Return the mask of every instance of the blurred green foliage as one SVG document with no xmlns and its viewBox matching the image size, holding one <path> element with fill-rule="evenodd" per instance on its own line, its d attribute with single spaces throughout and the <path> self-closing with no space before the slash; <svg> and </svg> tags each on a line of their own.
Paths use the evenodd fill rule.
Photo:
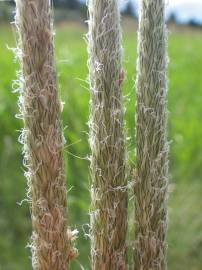
<svg viewBox="0 0 202 270">
<path fill-rule="evenodd" d="M 5 21 L 7 22 L 12 20 L 13 19 L 12 16 L 13 18 L 12 13 L 13 9 L 8 2 L 5 1 L 5 2 L 0 1 L 0 23 L 1 21 Z"/>
<path fill-rule="evenodd" d="M 201 197 L 202 191 L 202 127 L 201 123 L 202 113 L 202 79 L 201 75 L 202 63 L 201 45 L 202 46 L 201 32 L 183 28 L 175 30 L 169 35 L 169 53 L 170 59 L 168 76 L 169 80 L 168 104 L 169 110 L 169 138 L 171 142 L 170 163 L 171 170 L 170 185 L 171 192 L 169 203 L 168 263 L 170 270 L 202 270 L 202 218 L 201 209 L 202 201 Z M 56 29 L 56 62 L 61 96 L 65 104 L 63 114 L 64 131 L 67 142 L 65 149 L 69 207 L 69 215 L 72 228 L 76 228 L 80 231 L 77 245 L 81 254 L 72 265 L 71 269 L 81 269 L 79 264 L 83 265 L 85 269 L 89 269 L 89 239 L 86 235 L 89 231 L 89 215 L 88 211 L 90 200 L 89 191 L 90 185 L 88 168 L 89 164 L 87 158 L 90 154 L 88 144 L 88 115 L 89 93 L 87 79 L 87 55 L 84 34 L 88 31 L 85 27 L 72 22 L 65 24 L 58 25 Z M 13 52 L 6 47 L 16 47 L 16 36 L 10 25 L 0 24 L 0 31 L 0 158 L 0 270 L 20 270 L 31 269 L 29 248 L 25 249 L 31 233 L 30 211 L 26 201 L 20 207 L 17 202 L 22 201 L 26 196 L 26 181 L 23 175 L 24 171 L 22 163 L 21 145 L 17 142 L 22 126 L 22 121 L 14 117 L 18 112 L 17 101 L 18 93 L 12 93 L 15 83 L 12 87 L 12 80 L 16 80 L 16 71 L 20 69 L 14 59 Z M 128 140 L 128 150 L 129 162 L 132 167 L 136 163 L 134 154 L 135 142 L 134 136 L 135 130 L 135 86 L 136 38 L 135 25 L 126 23 L 123 37 L 124 43 L 124 64 L 127 74 L 124 86 L 125 104 L 127 108 L 126 113 L 126 124 Z M 132 246 L 133 222 L 132 209 L 128 220 L 130 221 L 128 242 Z M 132 208 L 133 199 L 131 193 L 130 208 Z"/>
</svg>

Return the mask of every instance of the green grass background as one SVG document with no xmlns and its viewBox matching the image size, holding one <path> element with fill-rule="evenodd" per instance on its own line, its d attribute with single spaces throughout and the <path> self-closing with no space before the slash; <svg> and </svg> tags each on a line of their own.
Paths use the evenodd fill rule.
<svg viewBox="0 0 202 270">
<path fill-rule="evenodd" d="M 170 59 L 168 75 L 169 81 L 168 103 L 169 111 L 169 138 L 171 142 L 170 161 L 170 194 L 169 203 L 168 260 L 168 270 L 202 270 L 202 144 L 202 31 L 182 27 L 176 29 L 172 27 L 169 33 L 169 55 Z M 90 201 L 89 190 L 89 181 L 88 162 L 85 158 L 90 154 L 88 144 L 88 128 L 87 124 L 89 111 L 88 107 L 89 101 L 89 93 L 87 80 L 87 56 L 84 35 L 87 31 L 85 27 L 78 24 L 69 22 L 56 27 L 56 60 L 59 79 L 60 91 L 62 99 L 65 103 L 63 114 L 63 120 L 67 142 L 65 151 L 70 219 L 72 229 L 77 228 L 79 232 L 79 238 L 77 244 L 80 254 L 76 262 L 72 263 L 71 269 L 81 269 L 79 264 L 83 265 L 85 269 L 89 269 L 89 241 L 87 236 L 89 219 L 88 210 Z M 22 121 L 14 117 L 18 112 L 17 99 L 18 93 L 12 93 L 14 86 L 12 81 L 16 79 L 16 71 L 19 69 L 12 52 L 6 48 L 16 46 L 16 36 L 10 25 L 0 23 L 0 270 L 20 270 L 31 269 L 29 248 L 26 248 L 31 233 L 30 214 L 29 208 L 26 202 L 20 206 L 16 203 L 26 198 L 26 180 L 23 175 L 24 171 L 22 162 L 21 145 L 17 142 L 22 126 Z M 132 167 L 135 162 L 134 152 L 135 144 L 134 136 L 135 126 L 134 120 L 135 104 L 135 88 L 136 38 L 136 28 L 134 23 L 126 22 L 124 28 L 123 42 L 124 48 L 124 65 L 127 72 L 127 77 L 124 84 L 125 105 L 127 109 L 125 117 L 128 137 L 129 162 Z M 128 243 L 132 246 L 133 238 L 133 213 L 130 209 Z M 132 208 L 133 198 L 130 194 L 130 208 Z"/>
</svg>

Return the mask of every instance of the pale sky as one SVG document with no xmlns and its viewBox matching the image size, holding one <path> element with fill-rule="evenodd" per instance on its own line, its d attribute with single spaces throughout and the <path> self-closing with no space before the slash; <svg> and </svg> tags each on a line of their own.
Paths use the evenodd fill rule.
<svg viewBox="0 0 202 270">
<path fill-rule="evenodd" d="M 173 7 L 180 4 L 182 5 L 185 4 L 189 4 L 193 5 L 193 6 L 198 4 L 202 4 L 202 0 L 164 0 L 166 1 L 168 5 Z M 128 2 L 128 0 L 119 0 L 121 4 L 123 4 Z M 134 1 L 136 3 L 140 2 L 140 0 L 131 0 Z M 82 0 L 84 1 L 86 0 Z"/>
<path fill-rule="evenodd" d="M 197 3 L 198 2 L 199 3 L 202 1 L 200 0 L 169 0 L 169 2 L 173 4 L 178 3 L 183 3 L 190 2 L 188 3 L 192 2 L 196 2 Z"/>
<path fill-rule="evenodd" d="M 202 3 L 202 0 L 165 0 L 168 4 L 172 5 L 188 3 L 197 4 Z M 122 0 L 122 2 L 127 2 L 127 0 Z M 136 3 L 138 1 L 136 0 L 135 0 Z M 141 0 L 138 0 L 139 1 Z"/>
<path fill-rule="evenodd" d="M 189 21 L 194 19 L 194 20 L 202 25 L 202 0 L 165 0 L 165 1 L 167 5 L 167 16 L 169 17 L 170 14 L 174 14 L 177 22 L 180 23 L 188 23 Z M 129 1 L 125 0 L 119 0 L 121 4 L 122 7 L 124 7 L 124 3 L 126 3 Z M 133 3 L 139 4 L 140 2 L 140 0 L 131 0 L 135 2 Z"/>
<path fill-rule="evenodd" d="M 202 1 L 202 0 L 166 0 L 168 3 L 169 4 L 171 5 L 182 4 L 190 3 L 195 4 L 199 4 L 200 3 L 201 5 Z"/>
</svg>

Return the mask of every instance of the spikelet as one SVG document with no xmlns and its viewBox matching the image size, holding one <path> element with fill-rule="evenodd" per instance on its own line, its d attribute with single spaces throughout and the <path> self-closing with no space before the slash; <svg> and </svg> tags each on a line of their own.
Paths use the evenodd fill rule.
<svg viewBox="0 0 202 270">
<path fill-rule="evenodd" d="M 91 99 L 90 104 L 90 118 L 89 123 L 90 135 L 89 139 L 92 154 L 90 167 L 91 175 L 91 197 L 92 201 L 90 214 L 91 224 L 91 252 L 92 264 L 91 266 L 93 270 L 123 270 L 127 269 L 126 254 L 127 211 L 127 186 L 124 143 L 123 118 L 123 111 L 122 82 L 124 78 L 124 73 L 122 69 L 122 56 L 120 26 L 120 18 L 117 0 L 89 0 L 89 25 L 88 42 L 89 60 L 90 84 Z"/>
<path fill-rule="evenodd" d="M 76 252 L 72 245 L 72 235 L 67 226 L 67 205 L 66 201 L 67 195 L 65 184 L 65 179 L 63 155 L 63 149 L 64 141 L 60 116 L 60 104 L 58 93 L 54 59 L 53 36 L 50 0 L 16 0 L 16 24 L 19 35 L 19 55 L 22 73 L 20 79 L 20 95 L 19 104 L 24 123 L 24 130 L 21 137 L 24 147 L 24 162 L 28 170 L 26 174 L 31 198 L 31 209 L 33 230 L 31 247 L 32 253 L 32 265 L 34 270 L 67 270 L 70 259 L 76 256 Z"/>
<path fill-rule="evenodd" d="M 166 69 L 167 62 L 166 45 L 165 8 L 164 0 L 142 0 L 139 26 L 138 49 L 137 78 L 137 107 L 136 130 L 136 146 L 137 164 L 135 182 L 135 219 L 136 229 L 135 252 L 135 270 L 166 270 L 166 252 L 167 246 L 166 242 L 167 220 L 167 197 L 168 175 L 168 148 L 166 126 L 167 128 L 167 92 Z"/>
</svg>

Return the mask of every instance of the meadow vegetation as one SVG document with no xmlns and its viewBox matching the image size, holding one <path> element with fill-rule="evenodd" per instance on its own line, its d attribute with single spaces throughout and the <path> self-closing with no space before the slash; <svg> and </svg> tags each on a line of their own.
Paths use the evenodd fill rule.
<svg viewBox="0 0 202 270">
<path fill-rule="evenodd" d="M 201 76 L 202 62 L 201 46 L 202 46 L 201 31 L 190 28 L 170 28 L 169 35 L 169 53 L 170 59 L 168 75 L 169 81 L 168 105 L 169 111 L 170 168 L 169 228 L 168 235 L 168 270 L 202 270 L 202 218 L 201 209 L 202 201 L 201 197 L 202 187 L 201 179 L 202 175 L 202 127 L 201 123 L 202 113 L 202 80 Z M 64 102 L 63 118 L 65 137 L 67 141 L 65 149 L 69 206 L 72 229 L 77 228 L 79 232 L 79 238 L 77 242 L 80 254 L 76 262 L 72 263 L 71 269 L 80 269 L 79 264 L 83 265 L 85 269 L 89 269 L 89 240 L 87 235 L 89 231 L 89 205 L 90 201 L 89 186 L 89 166 L 88 157 L 90 153 L 88 143 L 89 91 L 87 80 L 87 53 L 84 35 L 87 31 L 86 26 L 71 22 L 56 25 L 56 35 L 55 39 L 56 51 L 56 60 L 61 97 Z M 7 270 L 13 269 L 18 270 L 31 269 L 29 248 L 25 249 L 31 232 L 31 225 L 29 208 L 27 202 L 23 202 L 26 191 L 26 181 L 23 175 L 24 171 L 22 163 L 21 145 L 17 142 L 23 122 L 14 116 L 19 113 L 17 104 L 18 94 L 12 92 L 17 87 L 15 82 L 18 65 L 14 60 L 13 52 L 6 47 L 16 47 L 16 36 L 10 25 L 1 23 L 0 29 L 0 150 L 0 269 Z M 123 43 L 124 47 L 124 64 L 127 72 L 124 84 L 125 105 L 127 109 L 125 114 L 128 141 L 127 142 L 129 164 L 134 165 L 135 161 L 134 151 L 135 145 L 134 135 L 135 131 L 135 85 L 136 45 L 136 26 L 131 20 L 124 23 Z M 132 211 L 129 218 L 130 224 L 128 242 L 132 246 L 133 218 Z M 131 191 L 130 204 L 133 204 L 133 195 Z"/>
</svg>

